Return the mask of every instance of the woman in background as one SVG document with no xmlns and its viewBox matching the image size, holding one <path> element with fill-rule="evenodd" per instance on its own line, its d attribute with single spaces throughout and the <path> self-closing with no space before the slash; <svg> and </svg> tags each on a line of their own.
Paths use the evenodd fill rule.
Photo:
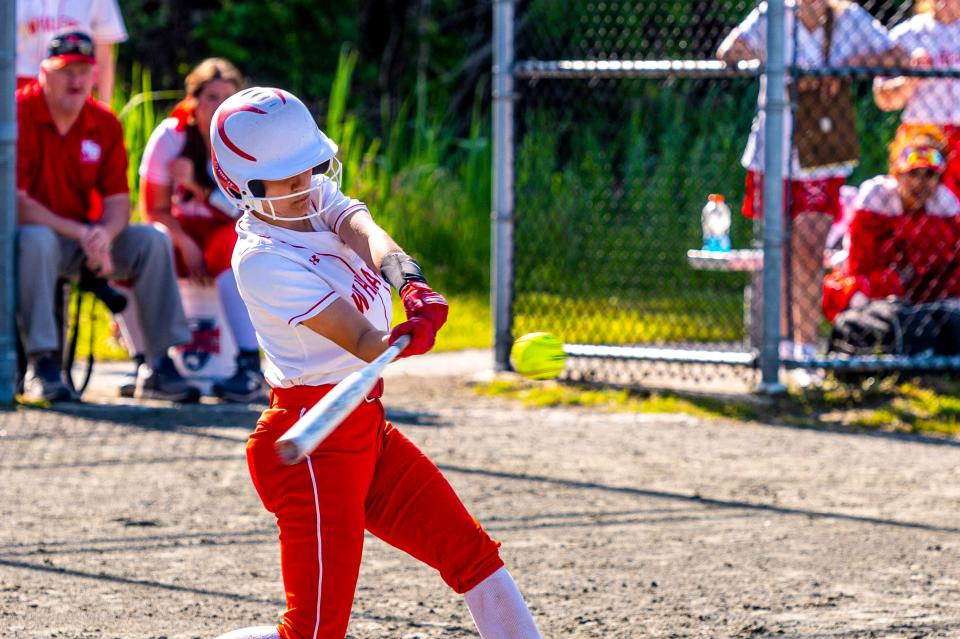
<svg viewBox="0 0 960 639">
<path fill-rule="evenodd" d="M 946 135 L 946 168 L 942 178 L 942 183 L 960 197 L 960 78 L 935 78 L 897 77 L 877 79 L 874 86 L 874 96 L 879 107 L 886 111 L 903 110 L 901 134 L 913 127 L 931 124 L 937 125 Z M 960 0 L 924 0 L 917 3 L 917 14 L 891 30 L 890 38 L 910 54 L 911 65 L 917 68 L 955 70 L 960 69 Z"/>
<path fill-rule="evenodd" d="M 890 146 L 890 174 L 874 177 L 860 186 L 854 205 L 855 211 L 849 230 L 849 256 L 844 265 L 828 275 L 824 281 L 823 309 L 828 320 L 833 321 L 843 310 L 861 308 L 872 300 L 898 298 L 912 305 L 960 297 L 960 200 L 940 182 L 946 169 L 944 134 L 933 125 L 913 127 L 901 133 Z"/>
<path fill-rule="evenodd" d="M 185 84 L 187 96 L 153 132 L 144 152 L 140 166 L 141 186 L 140 202 L 145 218 L 164 227 L 174 245 L 179 276 L 188 278 L 200 285 L 215 284 L 223 312 L 238 348 L 235 372 L 231 377 L 213 383 L 212 390 L 216 396 L 229 401 L 245 402 L 264 397 L 267 389 L 261 371 L 258 343 L 252 323 L 238 291 L 230 260 L 237 237 L 235 225 L 239 212 L 220 192 L 213 178 L 210 147 L 210 122 L 217 107 L 231 95 L 243 88 L 245 82 L 236 67 L 224 59 L 212 58 L 199 63 L 186 77 Z"/>
<path fill-rule="evenodd" d="M 788 272 L 790 279 L 784 278 L 784 289 L 790 293 L 783 306 L 781 356 L 805 359 L 816 355 L 824 246 L 831 224 L 840 214 L 840 188 L 853 170 L 853 164 L 838 164 L 810 169 L 801 168 L 797 152 L 788 138 L 783 146 L 792 150 L 789 164 L 783 172 L 791 177 L 787 185 L 790 206 L 784 226 L 790 228 Z M 786 14 L 785 59 L 806 70 L 840 66 L 897 66 L 905 62 L 905 57 L 890 39 L 885 29 L 864 9 L 855 3 L 842 0 L 798 0 Z M 743 213 L 748 219 L 762 215 L 766 76 L 761 78 L 758 115 L 755 119 L 742 161 L 747 173 Z M 717 56 L 729 64 L 755 59 L 766 61 L 766 3 L 762 3 L 721 42 Z M 824 60 L 826 29 L 827 23 L 832 23 L 830 59 Z M 792 130 L 792 114 L 787 106 L 784 115 L 786 133 Z M 796 46 L 791 36 L 796 31 Z M 798 84 L 809 80 L 801 77 Z M 838 144 L 850 143 L 838 139 Z"/>
</svg>

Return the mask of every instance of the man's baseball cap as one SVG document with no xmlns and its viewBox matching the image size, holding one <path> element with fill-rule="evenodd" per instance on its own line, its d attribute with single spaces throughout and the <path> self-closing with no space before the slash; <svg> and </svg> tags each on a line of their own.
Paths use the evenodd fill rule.
<svg viewBox="0 0 960 639">
<path fill-rule="evenodd" d="M 894 173 L 904 173 L 919 169 L 930 169 L 937 173 L 942 173 L 946 166 L 946 162 L 942 153 L 936 148 L 929 146 L 913 146 L 904 148 L 894 163 L 892 168 Z"/>
<path fill-rule="evenodd" d="M 95 63 L 94 45 L 92 39 L 87 33 L 80 31 L 66 31 L 57 34 L 50 40 L 47 51 L 46 64 L 56 69 L 61 68 L 68 64 L 77 62 L 91 64 Z"/>
</svg>

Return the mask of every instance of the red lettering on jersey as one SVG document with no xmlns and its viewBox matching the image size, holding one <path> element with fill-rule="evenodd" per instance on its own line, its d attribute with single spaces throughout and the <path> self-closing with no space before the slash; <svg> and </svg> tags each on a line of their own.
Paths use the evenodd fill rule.
<svg viewBox="0 0 960 639">
<path fill-rule="evenodd" d="M 364 296 L 362 291 L 358 290 L 355 284 L 352 289 L 352 298 L 358 311 L 361 313 L 365 313 L 367 309 L 369 309 L 370 304 L 366 297 Z"/>
<path fill-rule="evenodd" d="M 382 280 L 363 268 L 361 268 L 360 271 L 363 276 L 370 285 L 371 285 L 378 291 L 382 284 Z"/>
<path fill-rule="evenodd" d="M 372 285 L 367 281 L 356 275 L 354 276 L 355 281 L 354 290 L 358 284 L 360 289 L 370 295 L 371 299 L 378 294 L 378 287 Z"/>
</svg>

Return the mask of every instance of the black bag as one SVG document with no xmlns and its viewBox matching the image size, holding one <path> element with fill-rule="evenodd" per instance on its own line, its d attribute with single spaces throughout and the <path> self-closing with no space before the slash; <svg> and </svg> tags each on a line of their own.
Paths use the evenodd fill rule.
<svg viewBox="0 0 960 639">
<path fill-rule="evenodd" d="M 897 301 L 880 300 L 871 302 L 862 308 L 848 310 L 842 313 L 835 319 L 829 343 L 828 352 L 848 356 L 902 355 L 931 355 L 946 356 L 960 354 L 960 301 L 944 301 L 913 305 Z"/>
</svg>

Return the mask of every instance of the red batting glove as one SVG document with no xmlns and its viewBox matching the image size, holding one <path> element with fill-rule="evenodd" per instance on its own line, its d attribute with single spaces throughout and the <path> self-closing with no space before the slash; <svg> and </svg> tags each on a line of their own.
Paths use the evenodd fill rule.
<svg viewBox="0 0 960 639">
<path fill-rule="evenodd" d="M 446 321 L 448 313 L 448 304 L 445 298 L 431 289 L 425 282 L 411 281 L 404 286 L 401 293 L 401 297 L 408 320 L 416 318 L 424 319 L 430 322 L 435 333 L 439 331 Z"/>
<path fill-rule="evenodd" d="M 423 318 L 413 318 L 394 327 L 389 336 L 389 344 L 393 344 L 401 335 L 410 335 L 411 341 L 399 356 L 400 358 L 423 354 L 429 351 L 434 345 L 436 333 L 430 321 Z"/>
</svg>

